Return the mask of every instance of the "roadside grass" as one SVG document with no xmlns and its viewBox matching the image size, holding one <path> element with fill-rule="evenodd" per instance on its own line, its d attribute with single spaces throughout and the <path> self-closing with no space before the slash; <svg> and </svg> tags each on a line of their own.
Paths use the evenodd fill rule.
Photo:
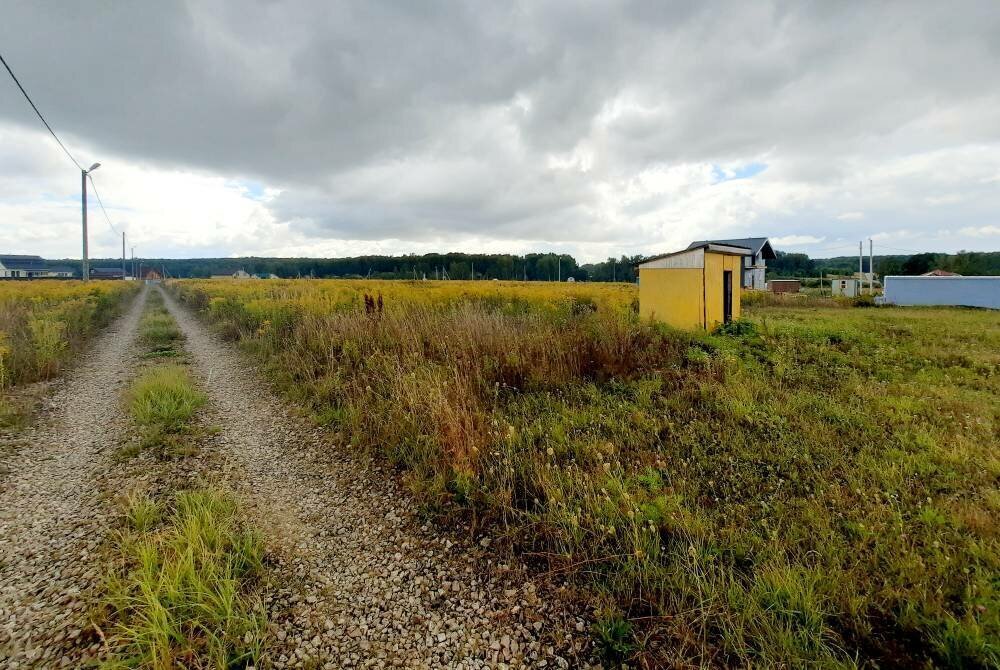
<svg viewBox="0 0 1000 670">
<path fill-rule="evenodd" d="M 69 360 L 83 348 L 95 333 L 119 314 L 126 301 L 138 292 L 139 286 L 129 282 L 82 283 L 78 281 L 39 280 L 28 282 L 0 282 L 0 389 L 54 377 Z"/>
<path fill-rule="evenodd" d="M 438 304 L 410 282 L 382 283 L 386 311 L 363 309 L 349 287 L 334 285 L 325 303 L 318 284 L 249 285 L 219 282 L 178 282 L 173 290 L 262 360 L 272 379 L 291 397 L 340 429 L 352 446 L 382 455 L 400 466 L 413 495 L 433 515 L 466 515 L 473 523 L 500 525 L 524 554 L 588 587 L 595 613 L 594 635 L 609 657 L 649 667 L 999 667 L 1000 655 L 1000 321 L 996 312 L 955 309 L 857 309 L 843 303 L 763 304 L 747 308 L 748 326 L 715 335 L 683 333 L 638 321 L 623 296 L 612 302 L 560 295 L 555 286 L 526 297 L 456 282 Z"/>
<path fill-rule="evenodd" d="M 104 668 L 145 668 L 157 670 L 179 667 L 202 668 L 245 668 L 260 662 L 266 638 L 266 617 L 259 586 L 263 572 L 264 546 L 261 537 L 242 522 L 236 502 L 230 497 L 212 489 L 181 491 L 160 502 L 140 493 L 129 496 L 125 504 L 123 529 L 118 533 L 113 550 L 115 565 L 107 581 L 104 605 L 106 634 L 112 653 Z"/>
<path fill-rule="evenodd" d="M 134 296 L 139 286 L 123 282 L 85 283 L 76 281 L 40 280 L 27 282 L 18 281 L 0 282 L 0 429 L 15 431 L 29 425 L 39 397 L 27 385 L 55 377 L 87 344 L 96 333 L 118 315 L 129 298 Z"/>
</svg>

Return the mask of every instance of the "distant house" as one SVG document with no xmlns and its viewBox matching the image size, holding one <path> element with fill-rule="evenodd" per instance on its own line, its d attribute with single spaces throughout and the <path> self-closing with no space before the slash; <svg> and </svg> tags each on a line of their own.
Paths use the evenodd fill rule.
<svg viewBox="0 0 1000 670">
<path fill-rule="evenodd" d="M 742 280 L 741 287 L 747 289 L 766 290 L 765 274 L 766 270 L 766 260 L 774 260 L 776 256 L 767 237 L 755 237 L 755 238 L 725 239 L 696 241 L 691 243 L 687 249 L 694 249 L 709 244 L 724 245 L 749 248 L 752 254 L 743 258 Z"/>
<path fill-rule="evenodd" d="M 49 271 L 42 257 L 33 255 L 0 255 L 0 278 L 43 278 L 48 276 Z"/>
<path fill-rule="evenodd" d="M 100 280 L 120 280 L 124 279 L 124 272 L 122 268 L 118 267 L 96 267 L 94 268 L 90 268 L 90 278 Z"/>
<path fill-rule="evenodd" d="M 958 277 L 963 275 L 952 272 L 939 269 L 934 269 L 919 276 L 930 277 Z"/>
<path fill-rule="evenodd" d="M 55 278 L 71 278 L 77 273 L 73 268 L 66 266 L 58 266 L 48 269 L 48 276 Z"/>
<path fill-rule="evenodd" d="M 856 297 L 860 295 L 860 280 L 855 278 L 831 278 L 831 295 L 835 297 Z"/>
<path fill-rule="evenodd" d="M 241 269 L 232 274 L 232 278 L 237 279 L 249 279 L 253 276 Z"/>
</svg>

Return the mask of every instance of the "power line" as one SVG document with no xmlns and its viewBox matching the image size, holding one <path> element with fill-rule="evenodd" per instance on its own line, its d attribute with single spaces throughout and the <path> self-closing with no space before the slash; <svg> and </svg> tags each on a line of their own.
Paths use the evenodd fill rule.
<svg viewBox="0 0 1000 670">
<path fill-rule="evenodd" d="M 99 203 L 101 209 L 107 222 L 113 233 L 117 236 L 119 232 L 112 223 L 108 214 L 104 206 L 91 174 L 89 172 L 87 175 L 90 181 L 94 193 Z"/>
<path fill-rule="evenodd" d="M 58 137 L 47 121 L 45 119 L 20 82 L 6 61 L 0 53 L 0 60 L 20 90 L 35 112 L 38 117 L 44 125 L 63 151 L 78 168 L 83 172 L 83 168 L 80 164 L 72 155 Z"/>
<path fill-rule="evenodd" d="M 907 253 L 913 254 L 926 253 L 922 252 L 913 250 L 904 249 L 896 247 L 883 244 L 879 244 L 884 248 L 887 248 L 891 250 L 897 251 L 901 251 Z"/>
</svg>

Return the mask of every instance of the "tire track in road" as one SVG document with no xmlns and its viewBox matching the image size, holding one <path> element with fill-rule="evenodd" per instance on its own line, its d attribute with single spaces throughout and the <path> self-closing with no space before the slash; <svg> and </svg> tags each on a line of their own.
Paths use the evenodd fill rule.
<svg viewBox="0 0 1000 670">
<path fill-rule="evenodd" d="M 269 597 L 275 646 L 271 662 L 277 667 L 421 667 L 476 668 L 487 667 L 588 667 L 589 650 L 583 618 L 527 578 L 521 568 L 507 566 L 480 547 L 437 532 L 414 517 L 412 500 L 397 485 L 393 473 L 353 453 L 277 398 L 236 352 L 212 336 L 204 326 L 167 296 L 167 305 L 185 334 L 194 369 L 210 399 L 206 420 L 220 428 L 216 444 L 226 462 L 230 484 L 244 498 L 254 521 L 275 545 L 279 557 L 272 580 L 281 586 Z"/>
<path fill-rule="evenodd" d="M 100 497 L 110 471 L 110 456 L 127 425 L 120 401 L 120 388 L 130 378 L 137 325 L 147 296 L 145 287 L 123 316 L 98 337 L 88 352 L 66 376 L 47 404 L 51 409 L 18 439 L 20 446 L 5 455 L 7 473 L 0 486 L 0 668 L 79 667 L 99 652 L 100 644 L 87 629 L 87 593 L 103 577 L 98 552 L 111 516 Z"/>
</svg>

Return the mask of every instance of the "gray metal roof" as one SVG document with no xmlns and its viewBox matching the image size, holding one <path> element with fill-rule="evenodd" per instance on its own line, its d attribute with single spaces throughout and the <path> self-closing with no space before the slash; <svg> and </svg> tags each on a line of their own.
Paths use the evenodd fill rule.
<svg viewBox="0 0 1000 670">
<path fill-rule="evenodd" d="M 44 260 L 40 256 L 30 255 L 0 255 L 0 263 L 6 268 L 12 270 L 35 271 L 44 271 L 46 268 Z"/>
<path fill-rule="evenodd" d="M 706 242 L 694 243 L 686 249 L 657 255 L 643 259 L 635 264 L 634 267 L 639 267 L 650 262 L 683 254 L 696 249 L 703 248 L 707 251 L 729 255 L 745 256 L 750 255 L 751 251 L 749 247 L 737 245 L 719 243 L 714 242 Z"/>
<path fill-rule="evenodd" d="M 708 243 L 721 244 L 746 247 L 750 249 L 754 255 L 761 254 L 764 259 L 773 260 L 776 256 L 767 237 L 757 237 L 755 238 L 721 239 L 697 241 L 690 244 L 688 249 L 696 248 L 704 245 Z"/>
</svg>

